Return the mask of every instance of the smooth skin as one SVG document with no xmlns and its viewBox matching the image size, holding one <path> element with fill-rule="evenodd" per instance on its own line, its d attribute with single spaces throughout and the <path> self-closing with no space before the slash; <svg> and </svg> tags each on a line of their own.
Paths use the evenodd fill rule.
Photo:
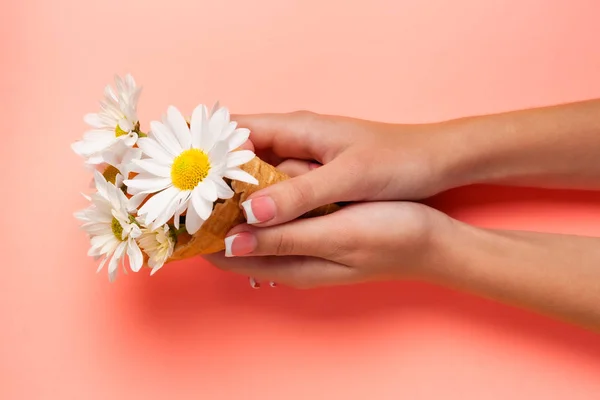
<svg viewBox="0 0 600 400">
<path fill-rule="evenodd" d="M 294 178 L 256 192 L 243 206 L 249 223 L 233 228 L 226 240 L 228 257 L 219 253 L 206 257 L 217 267 L 256 278 L 301 288 L 401 279 L 423 280 L 456 288 L 515 305 L 525 307 L 600 331 L 600 239 L 576 236 L 494 230 L 472 227 L 415 201 L 454 187 L 479 183 L 578 189 L 600 189 L 600 100 L 420 125 L 388 124 L 305 112 L 234 116 L 240 125 L 251 129 L 251 142 L 258 155 L 289 173 Z M 332 202 L 354 202 L 332 215 L 307 219 L 297 219 L 307 211 Z"/>
</svg>

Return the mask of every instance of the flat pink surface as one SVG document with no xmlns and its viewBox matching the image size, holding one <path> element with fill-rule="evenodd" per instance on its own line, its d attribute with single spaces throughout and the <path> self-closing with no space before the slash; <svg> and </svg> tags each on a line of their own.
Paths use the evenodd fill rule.
<svg viewBox="0 0 600 400">
<path fill-rule="evenodd" d="M 150 279 L 146 273 L 121 275 L 115 284 L 108 283 L 105 271 L 96 276 L 94 261 L 86 256 L 88 244 L 71 213 L 86 204 L 79 195 L 91 178 L 68 146 L 84 132 L 83 113 L 94 111 L 103 87 L 117 73 L 132 72 L 145 89 L 140 106 L 142 121 L 158 118 L 170 103 L 189 113 L 196 104 L 220 101 L 235 113 L 303 109 L 389 121 L 420 122 L 600 97 L 600 2 L 593 0 L 328 1 L 316 0 L 195 1 L 191 0 L 146 1 L 29 0 L 4 2 L 0 15 L 2 144 L 0 148 L 2 276 L 0 280 L 0 399 L 312 399 L 331 398 L 356 399 L 600 399 L 600 337 L 520 310 L 428 285 L 394 283 L 311 291 L 249 289 L 245 278 L 221 272 L 198 260 L 176 263 Z M 433 203 L 461 220 L 486 226 L 600 235 L 600 194 L 480 188 L 470 188 L 443 195 Z"/>
</svg>

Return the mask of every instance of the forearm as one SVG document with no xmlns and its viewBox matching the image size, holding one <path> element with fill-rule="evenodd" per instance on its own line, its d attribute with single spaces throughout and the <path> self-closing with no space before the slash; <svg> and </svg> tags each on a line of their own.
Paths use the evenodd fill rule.
<svg viewBox="0 0 600 400">
<path fill-rule="evenodd" d="M 439 250 L 437 260 L 431 263 L 430 279 L 436 282 L 511 304 L 533 309 L 540 312 L 587 326 L 600 332 L 600 239 L 574 236 L 523 232 L 482 230 L 453 220 L 452 234 L 441 237 L 437 240 Z"/>
<path fill-rule="evenodd" d="M 480 183 L 553 188 L 600 189 L 600 100 L 595 100 L 571 104 L 491 115 L 460 119 L 439 124 L 443 146 L 447 150 L 445 170 L 447 180 L 455 186 Z"/>
</svg>

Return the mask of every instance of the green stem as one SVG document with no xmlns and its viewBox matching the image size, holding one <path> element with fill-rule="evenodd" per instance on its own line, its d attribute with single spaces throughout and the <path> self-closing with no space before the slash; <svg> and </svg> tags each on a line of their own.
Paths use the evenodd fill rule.
<svg viewBox="0 0 600 400">
<path fill-rule="evenodd" d="M 147 134 L 140 130 L 140 126 L 139 122 L 137 122 L 133 130 L 135 132 L 138 134 L 138 137 L 147 137 Z"/>
<path fill-rule="evenodd" d="M 138 135 L 139 138 L 146 137 L 147 137 L 147 134 L 138 129 L 139 130 L 135 130 L 135 131 Z"/>
</svg>

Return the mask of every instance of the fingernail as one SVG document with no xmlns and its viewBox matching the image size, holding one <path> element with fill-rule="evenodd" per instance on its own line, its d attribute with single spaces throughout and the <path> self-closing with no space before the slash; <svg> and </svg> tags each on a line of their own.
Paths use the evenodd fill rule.
<svg viewBox="0 0 600 400">
<path fill-rule="evenodd" d="M 256 278 L 250 277 L 249 278 L 249 282 L 250 286 L 254 289 L 258 289 L 260 288 L 260 284 L 254 279 Z"/>
<path fill-rule="evenodd" d="M 273 200 L 267 196 L 251 199 L 246 201 L 241 204 L 246 216 L 247 223 L 252 224 L 260 223 L 269 221 L 275 217 L 275 204 Z"/>
<path fill-rule="evenodd" d="M 271 281 L 270 280 L 269 284 L 271 288 L 275 288 L 277 285 L 275 282 Z"/>
<path fill-rule="evenodd" d="M 225 238 L 225 256 L 228 257 L 242 256 L 250 253 L 255 250 L 257 244 L 256 239 L 251 233 L 247 232 L 242 232 Z"/>
</svg>

